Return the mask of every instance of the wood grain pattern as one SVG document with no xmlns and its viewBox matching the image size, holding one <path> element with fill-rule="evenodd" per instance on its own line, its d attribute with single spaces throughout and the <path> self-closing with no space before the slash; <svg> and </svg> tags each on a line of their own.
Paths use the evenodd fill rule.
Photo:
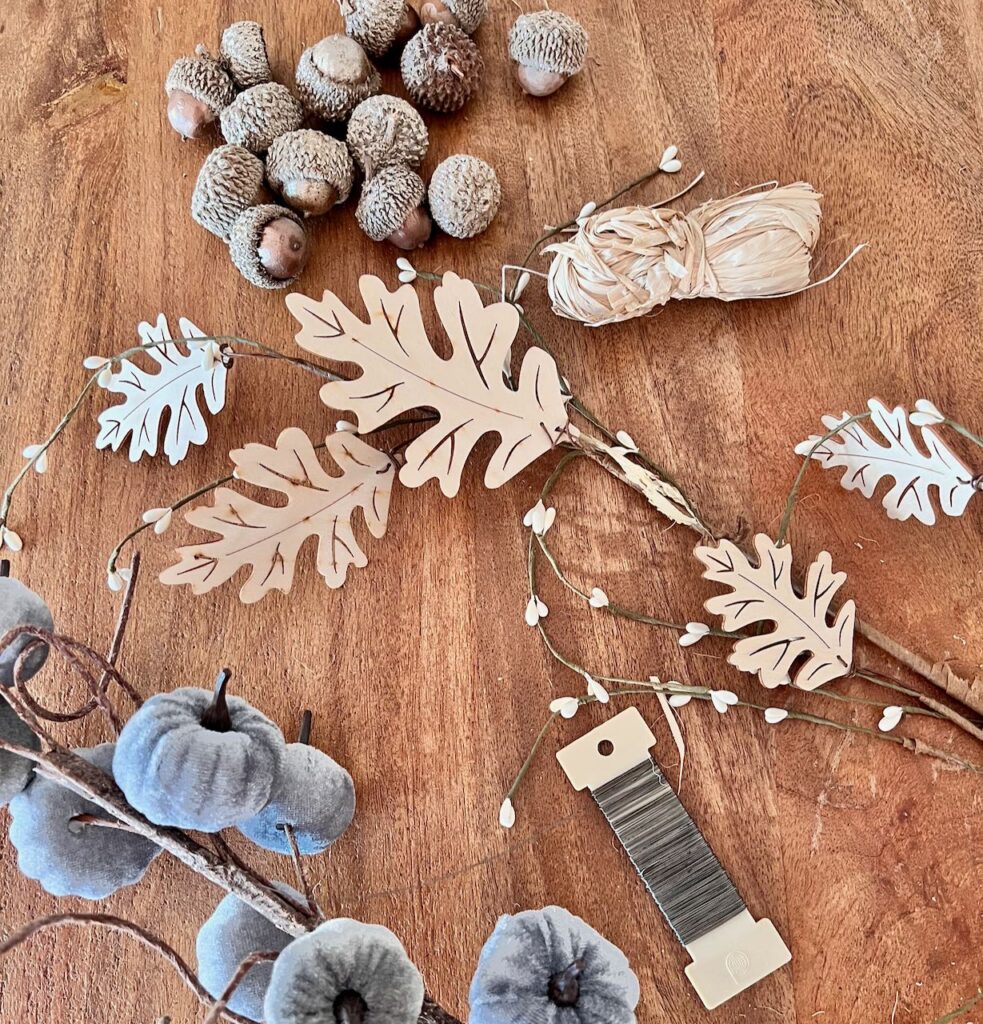
<svg viewBox="0 0 983 1024">
<path fill-rule="evenodd" d="M 502 490 L 485 491 L 473 466 L 453 503 L 433 485 L 395 494 L 388 535 L 342 593 L 328 592 L 310 565 L 289 595 L 244 608 L 229 587 L 200 598 L 149 583 L 189 530 L 143 541 L 146 577 L 121 665 L 144 691 L 210 681 L 218 665 L 230 664 L 244 693 L 291 730 L 305 706 L 316 709 L 313 740 L 352 770 L 360 798 L 355 827 L 312 868 L 326 912 L 386 923 L 400 934 L 436 996 L 461 1015 L 477 953 L 500 913 L 556 901 L 583 916 L 626 950 L 642 979 L 641 1021 L 928 1021 L 959 1004 L 981 982 L 983 805 L 979 782 L 867 739 L 692 705 L 681 711 L 689 746 L 683 799 L 757 916 L 770 915 L 795 953 L 794 963 L 712 1016 L 701 1011 L 682 973 L 683 956 L 591 801 L 568 787 L 551 753 L 607 714 L 597 708 L 555 728 L 519 797 L 513 833 L 497 829 L 497 808 L 553 697 L 580 688 L 522 623 L 525 593 L 522 518 L 548 467 L 535 465 Z M 504 184 L 503 211 L 487 235 L 470 245 L 441 237 L 416 263 L 492 282 L 539 231 L 650 168 L 668 142 L 679 144 L 687 170 L 707 169 L 700 199 L 770 179 L 810 179 L 826 196 L 820 263 L 828 267 L 857 240 L 871 247 L 831 285 L 788 301 L 736 304 L 676 303 L 657 317 L 591 332 L 552 318 L 535 280 L 523 299 L 583 400 L 663 460 L 714 522 L 773 529 L 798 462 L 791 447 L 816 429 L 821 413 L 860 408 L 870 395 L 905 404 L 923 395 L 978 429 L 981 424 L 983 19 L 974 0 L 832 2 L 573 0 L 564 4 L 593 34 L 589 70 L 549 101 L 526 100 L 508 77 L 506 35 L 515 8 L 499 0 L 478 36 L 488 69 L 481 97 L 457 117 L 433 118 L 428 174 L 445 155 L 465 151 L 490 160 Z M 4 240 L 1 475 L 13 475 L 23 445 L 40 440 L 81 385 L 81 357 L 130 345 L 137 321 L 161 311 L 292 350 L 294 325 L 281 297 L 244 285 L 217 241 L 190 222 L 189 195 L 208 142 L 181 143 L 166 127 L 161 86 L 170 62 L 238 16 L 262 20 L 282 81 L 302 48 L 341 25 L 333 5 L 167 0 L 152 4 L 13 0 L 0 11 L 0 231 Z M 237 366 L 211 441 L 178 468 L 94 451 L 96 404 L 51 454 L 51 470 L 23 488 L 11 521 L 29 543 L 15 570 L 48 597 L 61 630 L 108 643 L 117 601 L 104 587 L 104 557 L 141 514 L 226 471 L 226 451 L 297 425 L 316 438 L 333 423 L 312 379 L 253 359 Z M 861 615 L 920 652 L 977 667 L 983 658 L 979 508 L 933 529 L 888 521 L 880 508 L 813 471 L 791 535 L 797 551 L 831 550 Z M 560 486 L 553 541 L 576 579 L 651 613 L 696 619 L 708 594 L 684 531 L 666 530 L 637 497 L 585 464 Z M 0 1020 L 23 1024 L 200 1019 L 194 999 L 159 965 L 120 938 L 69 932 L 41 937 L 0 964 Z M 671 636 L 574 607 L 558 587 L 544 589 L 556 642 L 599 670 L 727 686 L 760 698 L 758 683 L 734 673 L 709 643 L 681 652 Z M 142 884 L 109 900 L 105 910 L 154 925 L 185 955 L 218 893 L 161 857 Z M 313 227 L 314 257 L 302 286 L 355 298 L 358 271 L 395 279 L 394 252 L 357 232 L 350 206 Z M 54 900 L 17 875 L 9 845 L 0 852 L 0 928 L 79 903 Z M 669 768 L 673 746 L 652 702 L 642 705 Z M 926 737 L 980 759 L 980 751 L 929 727 Z M 267 854 L 259 863 L 286 878 L 289 864 Z M 646 195 L 665 196 L 679 180 L 651 185 Z M 80 739 L 103 738 L 94 722 Z"/>
</svg>

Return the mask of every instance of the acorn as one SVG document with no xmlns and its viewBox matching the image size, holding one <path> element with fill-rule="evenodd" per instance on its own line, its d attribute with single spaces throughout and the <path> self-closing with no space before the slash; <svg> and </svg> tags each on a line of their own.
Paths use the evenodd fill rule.
<svg viewBox="0 0 983 1024">
<path fill-rule="evenodd" d="M 422 206 L 426 190 L 422 180 L 413 170 L 401 165 L 391 165 L 380 169 L 374 176 L 365 182 L 356 212 L 357 223 L 369 237 L 376 241 L 388 240 L 399 248 L 408 250 L 422 247 L 430 237 L 432 226 L 430 217 Z"/>
<path fill-rule="evenodd" d="M 228 70 L 236 86 L 240 89 L 246 89 L 256 85 L 272 81 L 272 73 L 269 62 L 262 25 L 253 21 L 240 21 L 232 24 L 223 31 L 220 49 L 223 63 Z"/>
<path fill-rule="evenodd" d="M 265 204 L 246 209 L 235 221 L 229 240 L 230 254 L 233 262 L 246 279 L 259 287 L 273 289 L 288 287 L 297 279 L 306 264 L 308 253 L 307 241 L 301 218 L 294 211 L 277 205 Z"/>
<path fill-rule="evenodd" d="M 402 164 L 414 169 L 419 167 L 426 155 L 429 141 L 427 128 L 420 114 L 406 100 L 390 95 L 379 95 L 365 100 L 356 107 L 349 121 L 346 138 L 348 147 L 355 161 L 367 177 L 372 177 L 379 168 L 395 164 Z"/>
<path fill-rule="evenodd" d="M 413 7 L 404 0 L 339 0 L 339 7 L 344 20 L 347 35 L 359 43 L 372 57 L 381 58 L 391 50 L 403 47 L 420 28 L 420 20 Z"/>
<path fill-rule="evenodd" d="M 333 206 L 348 199 L 354 180 L 354 166 L 347 147 L 344 143 L 321 132 L 308 129 L 302 129 L 281 136 L 272 143 L 266 156 L 266 174 L 270 185 L 293 208 L 306 216 L 323 214 Z"/>
<path fill-rule="evenodd" d="M 470 36 L 476 31 L 487 12 L 488 0 L 425 0 L 420 10 L 420 19 L 423 24 L 440 23 L 450 24 L 461 29 Z"/>
<path fill-rule="evenodd" d="M 165 92 L 168 98 L 167 115 L 172 128 L 186 139 L 198 137 L 204 128 L 211 124 L 234 98 L 233 84 L 220 62 L 211 57 L 203 47 L 199 47 L 194 57 L 181 57 L 172 65 L 165 82 Z"/>
<path fill-rule="evenodd" d="M 532 13 L 520 15 L 511 28 L 509 38 L 509 54 L 516 65 L 515 72 L 518 82 L 527 94 L 538 97 L 548 95 L 556 91 L 573 75 L 581 70 L 585 62 L 588 46 L 588 35 L 581 25 L 569 16 L 553 10 L 543 10 Z"/>
<path fill-rule="evenodd" d="M 381 79 L 378 71 L 369 60 L 363 48 L 357 41 L 340 33 L 325 38 L 303 52 L 296 70 L 296 82 L 303 101 L 309 110 L 328 121 L 344 121 L 359 103 L 381 91 Z"/>
<path fill-rule="evenodd" d="M 227 144 L 218 147 L 209 154 L 200 170 L 191 201 L 191 217 L 205 229 L 227 242 L 236 219 L 244 210 L 261 202 L 264 173 L 263 161 L 243 147 Z"/>
<path fill-rule="evenodd" d="M 428 194 L 430 209 L 434 222 L 446 233 L 456 238 L 471 238 L 486 230 L 498 211 L 501 199 L 501 188 L 494 170 L 488 163 L 474 156 L 454 155 L 441 162 L 433 173 Z"/>
<path fill-rule="evenodd" d="M 250 87 L 241 93 L 220 114 L 222 132 L 227 142 L 242 146 L 255 153 L 266 151 L 275 138 L 302 126 L 303 112 L 300 104 L 285 86 L 274 82 L 267 82 Z"/>
<path fill-rule="evenodd" d="M 415 103 L 440 112 L 451 112 L 460 109 L 475 92 L 483 71 L 483 61 L 475 43 L 459 28 L 441 22 L 425 25 L 406 45 L 401 58 L 401 70 L 404 83 Z"/>
</svg>

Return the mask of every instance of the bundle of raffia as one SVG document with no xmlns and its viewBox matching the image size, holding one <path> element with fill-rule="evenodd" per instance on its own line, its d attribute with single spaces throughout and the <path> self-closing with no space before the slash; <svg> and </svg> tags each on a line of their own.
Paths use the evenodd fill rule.
<svg viewBox="0 0 983 1024">
<path fill-rule="evenodd" d="M 809 287 L 810 260 L 820 229 L 820 196 L 810 184 L 800 182 L 782 186 L 758 186 L 724 199 L 708 201 L 690 212 L 654 206 L 632 206 L 598 212 L 579 221 L 575 235 L 543 250 L 554 257 L 548 273 L 548 289 L 555 313 L 593 327 L 642 316 L 674 299 L 714 298 L 726 301 L 785 296 Z"/>
</svg>

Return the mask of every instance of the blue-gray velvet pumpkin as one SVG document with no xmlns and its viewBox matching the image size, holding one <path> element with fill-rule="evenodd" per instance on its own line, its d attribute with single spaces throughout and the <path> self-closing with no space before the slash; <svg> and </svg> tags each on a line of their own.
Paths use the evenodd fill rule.
<svg viewBox="0 0 983 1024">
<path fill-rule="evenodd" d="M 131 805 L 157 824 L 215 832 L 250 818 L 266 805 L 281 770 L 286 745 L 279 727 L 241 698 L 223 698 L 224 721 L 219 728 L 208 720 L 216 708 L 212 692 L 195 688 L 182 688 L 152 697 L 129 719 L 118 740 L 114 765 L 116 780 Z"/>
<path fill-rule="evenodd" d="M 231 893 L 223 899 L 199 931 L 196 942 L 199 978 L 207 991 L 216 999 L 221 995 L 243 960 L 252 953 L 283 950 L 292 940 L 292 936 L 280 930 L 263 916 Z M 251 968 L 237 988 L 228 1004 L 230 1010 L 258 1022 L 263 1021 L 263 1003 L 273 966 L 272 962 L 261 962 Z M 283 883 L 275 883 L 275 889 L 304 905 L 304 896 Z"/>
<path fill-rule="evenodd" d="M 398 938 L 387 928 L 346 919 L 334 919 L 323 924 L 314 931 L 294 940 L 275 961 L 264 1007 L 266 1024 L 336 1024 L 335 1003 L 341 999 L 357 999 L 364 1003 L 364 1024 L 417 1024 L 423 1004 L 424 986 L 420 973 L 410 960 Z"/>
<path fill-rule="evenodd" d="M 12 798 L 23 790 L 32 778 L 34 762 L 6 751 L 0 749 L 0 807 L 6 805 Z M 0 738 L 14 744 L 36 750 L 40 748 L 40 740 L 16 714 L 4 697 L 0 695 Z"/>
<path fill-rule="evenodd" d="M 56 896 L 74 895 L 94 900 L 103 899 L 125 886 L 133 884 L 142 878 L 149 864 L 160 853 L 160 848 L 146 838 L 120 829 L 76 822 L 73 818 L 87 814 L 113 821 L 109 814 L 74 791 L 45 777 L 36 777 L 28 788 L 13 798 L 9 807 L 12 819 L 8 837 L 18 853 L 18 866 L 22 874 L 38 881 L 45 890 Z M 111 775 L 114 745 L 107 743 L 93 748 L 75 750 L 77 755 Z"/>
<path fill-rule="evenodd" d="M 54 625 L 52 615 L 48 607 L 42 599 L 18 580 L 0 575 L 0 639 L 12 628 L 27 625 L 53 631 Z M 27 645 L 35 642 L 34 638 L 22 635 L 9 647 L 0 652 L 0 685 L 10 687 L 14 682 L 14 670 L 17 659 Z M 22 678 L 25 682 L 40 670 L 48 655 L 48 645 L 39 645 L 26 659 Z"/>
<path fill-rule="evenodd" d="M 640 996 L 639 983 L 623 953 L 581 919 L 559 907 L 502 916 L 482 950 L 470 990 L 470 1024 L 636 1024 L 635 1010 Z"/>
<path fill-rule="evenodd" d="M 290 848 L 281 824 L 291 824 L 301 854 L 312 855 L 323 852 L 345 831 L 352 821 L 355 810 L 355 790 L 350 774 L 326 754 L 304 743 L 287 745 L 283 766 L 270 801 L 258 814 L 239 825 L 240 831 L 252 841 L 266 849 L 289 855 Z"/>
</svg>

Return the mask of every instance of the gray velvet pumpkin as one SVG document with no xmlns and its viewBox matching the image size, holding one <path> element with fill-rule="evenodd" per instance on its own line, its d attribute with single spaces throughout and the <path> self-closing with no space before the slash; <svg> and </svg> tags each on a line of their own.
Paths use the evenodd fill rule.
<svg viewBox="0 0 983 1024">
<path fill-rule="evenodd" d="M 27 786 L 32 777 L 34 762 L 6 751 L 0 750 L 0 807 L 4 806 Z M 20 719 L 6 700 L 0 694 L 0 738 L 9 742 L 36 750 L 40 748 L 40 740 Z"/>
<path fill-rule="evenodd" d="M 259 813 L 238 826 L 241 832 L 253 842 L 267 849 L 283 854 L 290 854 L 290 848 L 282 824 L 292 825 L 299 851 L 304 855 L 314 855 L 323 852 L 349 827 L 355 813 L 355 790 L 350 774 L 326 754 L 304 743 L 295 743 L 287 746 L 281 773 L 270 801 Z"/>
<path fill-rule="evenodd" d="M 470 1024 L 636 1024 L 635 1010 L 640 996 L 639 983 L 623 953 L 581 919 L 562 908 L 553 906 L 501 917 L 482 951 L 470 990 Z"/>
<path fill-rule="evenodd" d="M 25 625 L 33 626 L 52 631 L 54 626 L 50 610 L 42 599 L 18 580 L 0 575 L 0 638 L 15 627 Z M 30 637 L 22 636 L 9 647 L 0 652 L 0 685 L 10 687 L 14 682 L 14 670 L 17 659 L 26 646 L 35 641 Z M 25 682 L 40 670 L 48 655 L 48 645 L 41 645 L 27 658 L 22 678 Z"/>
<path fill-rule="evenodd" d="M 199 978 L 207 991 L 216 999 L 221 995 L 243 960 L 252 953 L 267 951 L 282 951 L 292 940 L 292 936 L 278 929 L 268 920 L 231 893 L 223 899 L 199 931 L 196 942 Z M 230 1010 L 255 1021 L 263 1022 L 263 1003 L 273 967 L 272 962 L 261 962 L 252 967 L 237 988 L 228 1004 Z M 275 889 L 304 905 L 304 898 L 299 892 L 282 883 L 275 883 Z"/>
<path fill-rule="evenodd" d="M 336 1024 L 335 1003 L 343 994 L 359 997 L 365 1004 L 365 1024 L 417 1024 L 423 1004 L 424 986 L 420 973 L 410 960 L 398 938 L 388 928 L 341 918 L 326 922 L 312 932 L 293 941 L 275 961 L 265 1001 L 265 1024 Z"/>
<path fill-rule="evenodd" d="M 232 696 L 227 700 L 228 728 L 222 731 L 202 724 L 214 702 L 212 691 L 194 688 L 182 688 L 152 697 L 129 719 L 118 740 L 113 767 L 117 782 L 131 805 L 157 824 L 214 832 L 247 820 L 267 804 L 281 769 L 286 745 L 280 729 L 246 701 Z"/>
<path fill-rule="evenodd" d="M 18 853 L 18 866 L 22 874 L 38 881 L 46 891 L 56 896 L 78 896 L 93 900 L 103 899 L 125 886 L 134 884 L 142 878 L 149 864 L 160 853 L 160 848 L 146 838 L 123 830 L 73 821 L 79 815 L 88 814 L 111 820 L 111 816 L 76 792 L 52 780 L 37 776 L 28 787 L 10 802 L 11 823 L 8 837 Z M 75 750 L 77 755 L 111 775 L 114 745 L 107 743 L 93 748 Z"/>
</svg>

